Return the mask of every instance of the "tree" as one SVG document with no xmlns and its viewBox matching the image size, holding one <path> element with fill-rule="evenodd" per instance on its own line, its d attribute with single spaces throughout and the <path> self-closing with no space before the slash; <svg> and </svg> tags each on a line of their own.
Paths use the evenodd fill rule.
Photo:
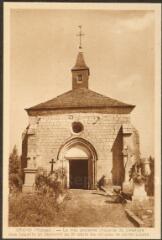
<svg viewBox="0 0 162 240">
<path fill-rule="evenodd" d="M 148 196 L 153 196 L 154 194 L 154 187 L 155 189 L 154 183 L 155 179 L 153 178 L 155 178 L 154 171 L 154 163 L 155 161 L 153 157 L 151 155 L 149 158 L 150 164 L 151 174 L 148 176 L 146 184 L 146 189 Z"/>
<path fill-rule="evenodd" d="M 20 157 L 18 155 L 18 151 L 16 146 L 16 144 L 13 148 L 12 152 L 9 157 L 9 174 L 15 173 L 19 173 L 18 172 L 20 169 L 21 165 L 20 161 Z"/>
<path fill-rule="evenodd" d="M 18 151 L 16 145 L 15 145 L 12 151 L 12 152 L 9 157 L 9 184 L 10 192 L 14 190 L 21 190 L 23 181 L 22 180 L 21 162 L 21 159 L 19 155 L 18 156 Z"/>
</svg>

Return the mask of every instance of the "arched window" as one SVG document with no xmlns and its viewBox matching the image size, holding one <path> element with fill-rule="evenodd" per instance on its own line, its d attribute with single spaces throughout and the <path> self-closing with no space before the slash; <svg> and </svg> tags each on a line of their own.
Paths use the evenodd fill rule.
<svg viewBox="0 0 162 240">
<path fill-rule="evenodd" d="M 80 73 L 77 77 L 77 81 L 78 83 L 82 83 L 82 75 Z"/>
</svg>

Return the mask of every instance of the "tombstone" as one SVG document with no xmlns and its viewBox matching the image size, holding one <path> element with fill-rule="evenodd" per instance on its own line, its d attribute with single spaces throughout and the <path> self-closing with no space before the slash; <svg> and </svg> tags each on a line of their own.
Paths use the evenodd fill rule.
<svg viewBox="0 0 162 240">
<path fill-rule="evenodd" d="M 145 189 L 145 181 L 141 181 L 141 183 L 135 183 L 134 181 L 133 187 L 134 185 L 133 191 L 133 195 L 132 200 L 135 201 L 147 201 L 148 199 L 147 193 Z M 143 175 L 145 177 L 149 176 L 151 173 L 150 167 L 150 163 L 149 159 L 143 158 L 141 160 L 140 168 L 140 172 L 141 176 Z"/>
</svg>

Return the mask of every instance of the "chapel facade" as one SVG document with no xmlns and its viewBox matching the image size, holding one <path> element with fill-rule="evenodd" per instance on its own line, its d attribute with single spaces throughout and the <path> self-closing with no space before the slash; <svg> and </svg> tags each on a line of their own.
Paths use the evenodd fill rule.
<svg viewBox="0 0 162 240">
<path fill-rule="evenodd" d="M 129 180 L 129 170 L 133 163 L 139 159 L 139 138 L 137 130 L 131 125 L 130 115 L 135 106 L 118 101 L 100 94 L 89 89 L 89 83 L 90 69 L 86 64 L 84 59 L 83 52 L 79 51 L 74 67 L 71 69 L 72 75 L 72 90 L 71 90 L 48 101 L 41 103 L 26 110 L 29 117 L 29 124 L 23 134 L 22 147 L 22 165 L 24 172 L 24 182 L 23 191 L 32 191 L 34 185 L 36 172 L 39 167 L 45 168 L 49 173 L 51 169 L 51 161 L 54 162 L 53 169 L 64 169 L 66 172 L 66 188 L 96 189 L 98 180 L 105 176 L 107 186 L 121 186 L 130 185 Z"/>
</svg>

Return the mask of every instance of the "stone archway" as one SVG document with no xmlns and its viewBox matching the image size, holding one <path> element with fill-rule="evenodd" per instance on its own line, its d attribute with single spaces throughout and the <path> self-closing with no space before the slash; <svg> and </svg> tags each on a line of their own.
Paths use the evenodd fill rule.
<svg viewBox="0 0 162 240">
<path fill-rule="evenodd" d="M 58 153 L 57 159 L 62 162 L 62 167 L 66 168 L 67 174 L 67 187 L 70 188 L 71 184 L 70 180 L 73 177 L 69 174 L 72 174 L 72 168 L 73 170 L 75 164 L 76 168 L 76 172 L 78 168 L 84 168 L 85 172 L 82 171 L 82 173 L 85 177 L 86 168 L 86 160 L 87 162 L 87 176 L 88 178 L 87 187 L 80 187 L 82 188 L 91 189 L 95 189 L 96 187 L 96 177 L 97 171 L 96 166 L 97 154 L 95 148 L 87 140 L 80 138 L 74 138 L 64 144 L 60 149 Z M 77 173 L 74 174 L 77 175 Z"/>
</svg>

